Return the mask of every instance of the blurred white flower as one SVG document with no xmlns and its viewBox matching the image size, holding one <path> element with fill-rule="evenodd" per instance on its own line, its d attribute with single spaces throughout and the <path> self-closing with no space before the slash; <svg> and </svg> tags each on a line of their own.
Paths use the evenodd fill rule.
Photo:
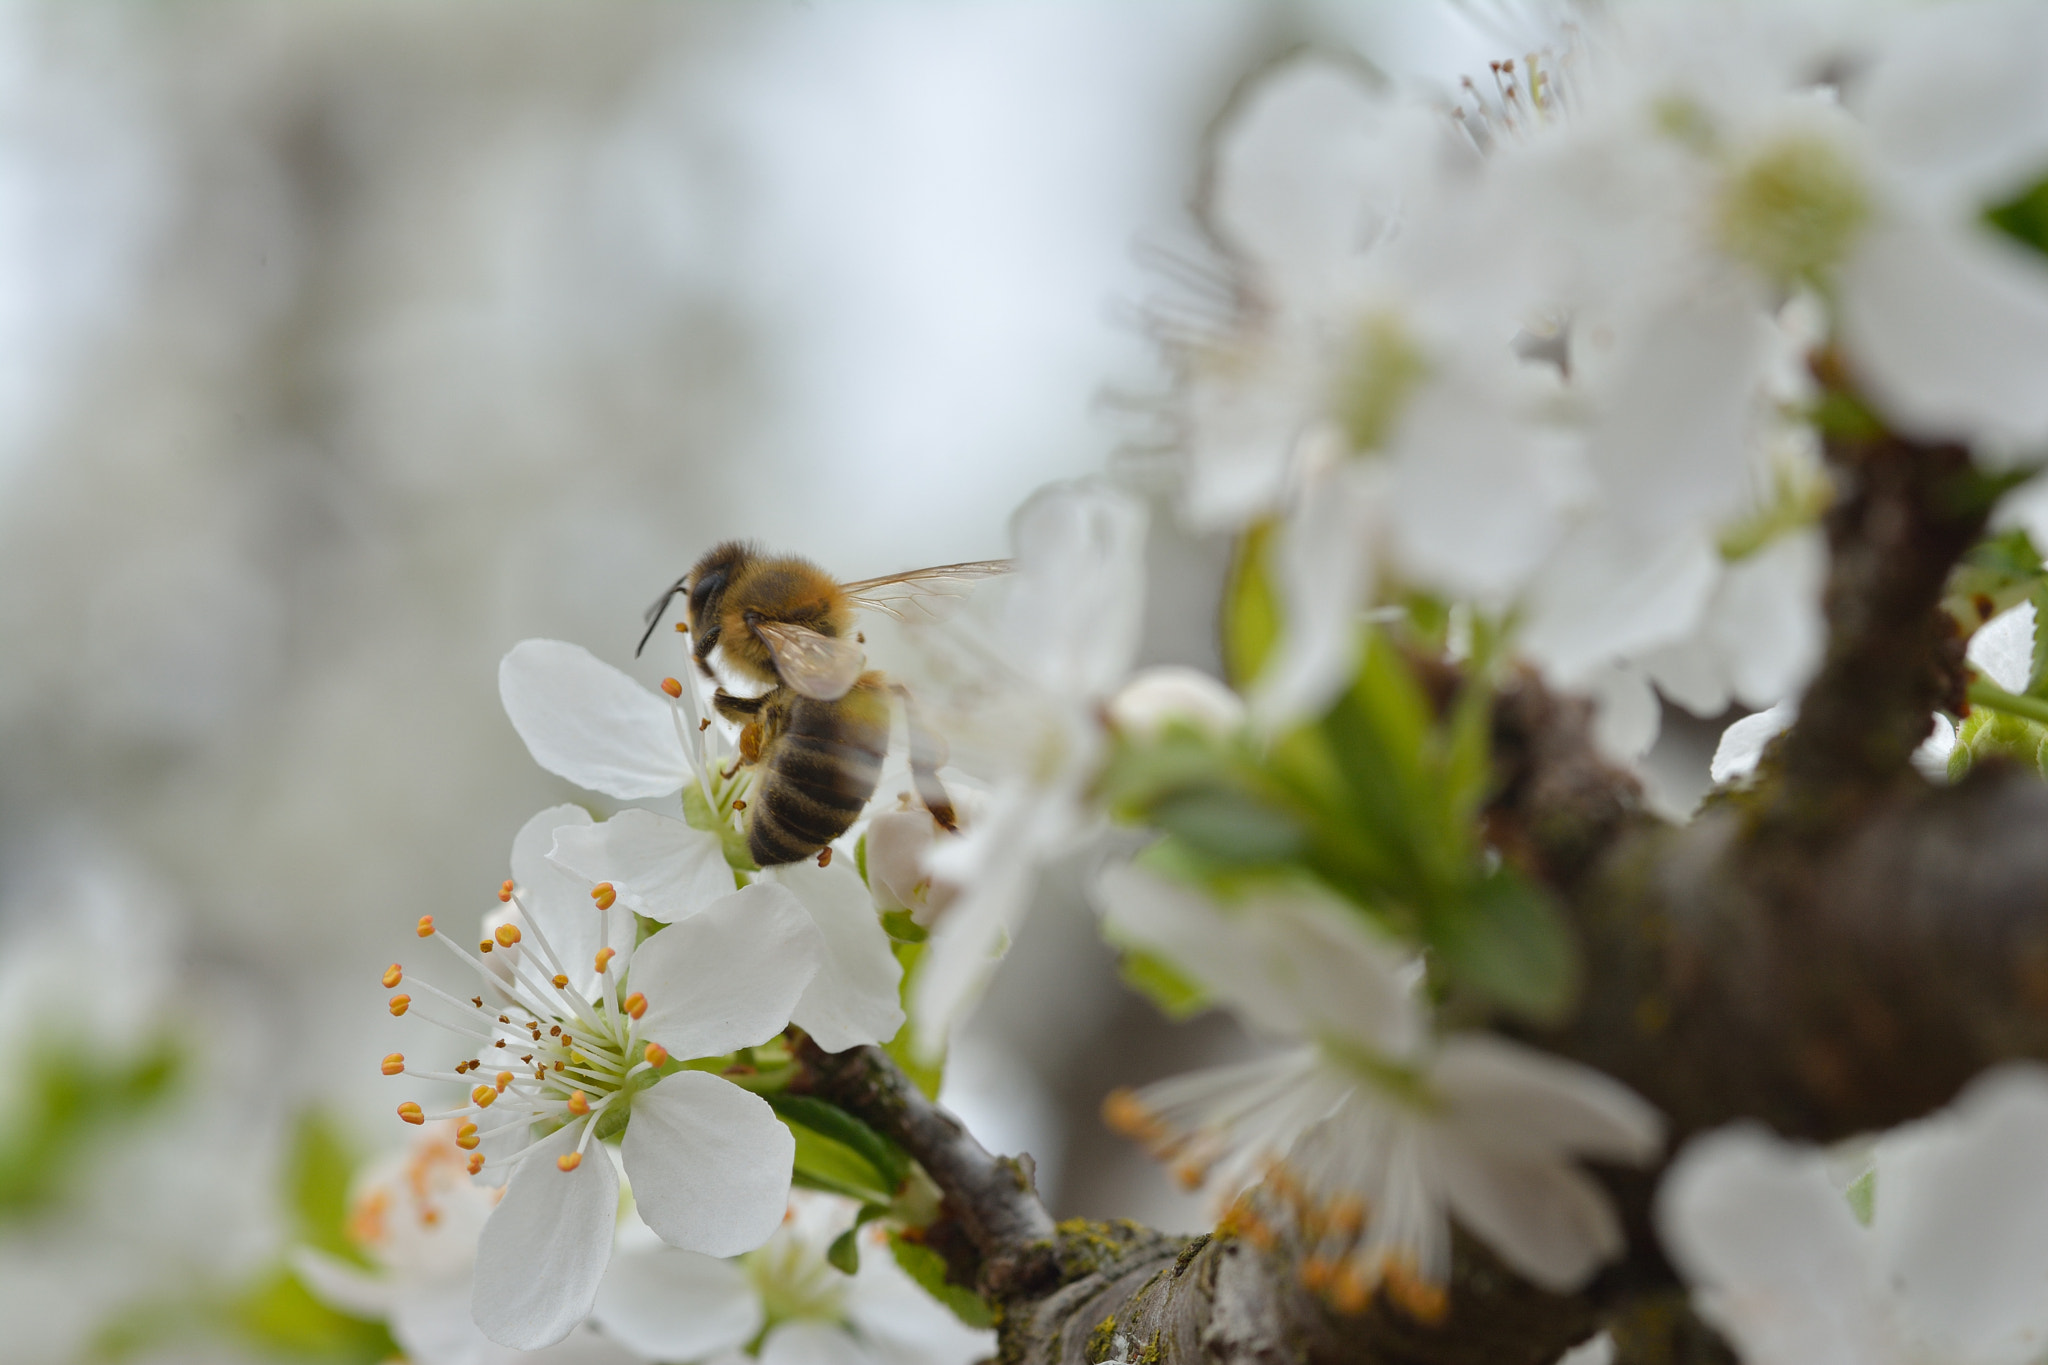
<svg viewBox="0 0 2048 1365">
<path fill-rule="evenodd" d="M 496 1345 L 471 1320 L 471 1276 L 478 1236 L 503 1190 L 473 1183 L 454 1123 L 439 1123 L 422 1133 L 410 1146 L 360 1173 L 351 1192 L 347 1236 L 372 1264 L 367 1268 L 305 1246 L 294 1249 L 293 1268 L 315 1295 L 339 1311 L 385 1322 L 412 1365 L 504 1365 L 530 1358 L 556 1365 L 625 1365 L 640 1358 L 580 1327 L 560 1344 L 533 1354 Z"/>
<path fill-rule="evenodd" d="M 1561 1293 L 1576 1287 L 1623 1247 L 1622 1232 L 1603 1191 L 1575 1165 L 1582 1157 L 1641 1164 L 1656 1154 L 1662 1122 L 1643 1100 L 1602 1074 L 1484 1033 L 1433 1039 L 1417 993 L 1419 969 L 1368 930 L 1356 912 L 1318 892 L 1271 892 L 1227 908 L 1131 867 L 1106 871 L 1096 887 L 1110 936 L 1166 957 L 1261 1034 L 1303 1043 L 1279 1056 L 1197 1072 L 1110 1097 L 1110 1121 L 1173 1161 L 1182 1178 L 1227 1200 L 1263 1173 L 1263 1183 L 1239 1196 L 1226 1221 L 1260 1241 L 1291 1225 L 1300 1238 L 1304 1281 L 1345 1311 L 1357 1311 L 1382 1287 L 1413 1316 L 1434 1322 L 1446 1310 L 1452 1216 L 1534 1283 Z"/>
<path fill-rule="evenodd" d="M 1041 863 L 1071 848 L 1094 820 L 1082 798 L 1103 750 L 1102 705 L 1127 676 L 1138 649 L 1144 597 L 1145 509 L 1135 498 L 1103 484 L 1082 483 L 1045 488 L 1024 504 L 1012 522 L 1017 561 L 997 624 L 981 646 L 980 700 L 968 708 L 959 729 L 947 729 L 956 750 L 978 749 L 995 784 L 986 807 L 958 838 L 936 842 L 925 859 L 926 872 L 960 890 L 945 914 L 938 917 L 912 982 L 911 1014 L 915 1045 L 927 1057 L 942 1052 L 951 1029 L 984 984 L 1026 911 Z"/>
<path fill-rule="evenodd" d="M 644 1219 L 672 1244 L 719 1255 L 748 1250 L 773 1231 L 787 1197 L 794 1141 L 765 1101 L 715 1074 L 683 1065 L 767 1042 L 783 1030 L 823 956 L 820 932 L 789 889 L 764 883 L 733 892 L 635 944 L 632 917 L 602 882 L 595 888 L 556 871 L 500 892 L 513 912 L 483 941 L 482 950 L 513 950 L 497 966 L 466 952 L 424 918 L 419 933 L 442 943 L 478 975 L 483 992 L 466 1000 L 396 966 L 386 981 L 420 990 L 419 1011 L 428 1021 L 476 1042 L 478 1054 L 449 1073 L 415 1071 L 394 1053 L 386 1072 L 471 1086 L 467 1105 L 434 1118 L 462 1119 L 457 1141 L 478 1150 L 469 1166 L 507 1172 L 505 1194 L 484 1229 L 478 1250 L 473 1305 L 477 1323 L 495 1341 L 529 1350 L 561 1340 L 587 1311 L 612 1247 L 618 1181 L 608 1158 L 583 1160 L 594 1139 L 623 1127 L 622 1152 Z M 588 818 L 572 807 L 543 813 L 521 833 L 577 827 Z M 392 1001 L 393 1013 L 412 1013 L 414 1000 L 403 993 Z M 590 958 L 569 957 L 567 945 L 596 943 Z M 399 1112 L 412 1123 L 428 1117 L 410 1101 Z"/>
<path fill-rule="evenodd" d="M 1818 1361 L 1892 1365 L 1937 1360 L 1953 1365 L 2023 1365 L 2039 1359 L 2048 1328 L 2048 1147 L 2048 1072 L 2034 1063 L 1998 1067 L 1975 1080 L 1948 1111 L 1890 1133 L 1877 1144 L 1872 1217 L 1862 1227 L 1818 1151 L 1784 1142 L 1751 1123 L 1721 1129 L 1690 1142 L 1666 1176 L 1656 1205 L 1664 1245 L 1690 1283 L 1700 1312 L 1727 1334 L 1748 1365 L 1809 1365 Z"/>
<path fill-rule="evenodd" d="M 765 1365 L 968 1365 L 994 1351 L 993 1333 L 968 1328 L 909 1279 L 895 1264 L 881 1226 L 862 1233 L 858 1272 L 849 1277 L 827 1263 L 826 1250 L 852 1225 L 857 1206 L 835 1196 L 795 1190 L 784 1222 L 761 1247 L 725 1261 L 668 1247 L 629 1223 L 622 1227 L 620 1251 L 600 1291 L 591 1319 L 607 1335 L 652 1359 L 738 1365 L 758 1359 Z"/>
<path fill-rule="evenodd" d="M 1966 659 L 1985 677 L 2007 692 L 2018 694 L 2026 692 L 2033 675 L 2037 610 L 2031 602 L 2023 602 L 1996 615 L 1973 632 L 1966 650 Z"/>
<path fill-rule="evenodd" d="M 1227 735 L 1243 725 L 1246 713 L 1242 699 L 1207 673 L 1183 666 L 1159 666 L 1140 670 L 1109 700 L 1107 709 L 1110 720 L 1120 731 L 1139 739 L 1155 738 L 1170 725 L 1185 725 L 1213 736 Z"/>
</svg>

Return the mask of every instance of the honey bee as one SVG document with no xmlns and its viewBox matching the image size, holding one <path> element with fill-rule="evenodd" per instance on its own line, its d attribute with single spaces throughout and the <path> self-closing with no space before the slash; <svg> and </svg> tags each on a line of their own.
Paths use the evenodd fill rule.
<svg viewBox="0 0 2048 1365">
<path fill-rule="evenodd" d="M 940 742 L 922 723 L 909 690 L 865 666 L 864 639 L 855 629 L 856 612 L 872 609 L 902 620 L 914 612 L 933 615 L 937 600 L 960 596 L 974 581 L 1009 571 L 1009 561 L 981 561 L 940 566 L 843 584 L 806 559 L 762 554 L 749 544 L 725 541 L 708 552 L 649 609 L 642 650 L 676 595 L 685 595 L 694 664 L 713 681 L 712 652 L 737 676 L 767 688 L 756 696 L 735 696 L 720 685 L 712 701 L 720 716 L 741 725 L 740 761 L 761 771 L 745 817 L 750 855 L 763 867 L 810 858 L 847 830 L 872 798 L 889 744 L 891 696 L 904 706 L 909 736 L 909 766 L 918 796 L 941 826 L 954 829 L 953 808 L 936 773 L 944 758 Z"/>
</svg>

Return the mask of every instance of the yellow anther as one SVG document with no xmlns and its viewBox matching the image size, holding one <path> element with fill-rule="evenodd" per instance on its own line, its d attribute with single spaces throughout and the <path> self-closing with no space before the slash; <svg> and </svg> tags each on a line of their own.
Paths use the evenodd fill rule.
<svg viewBox="0 0 2048 1365">
<path fill-rule="evenodd" d="M 672 698 L 680 698 L 683 689 L 681 684 L 675 677 L 667 677 L 662 680 L 660 685 L 662 690 Z"/>
<path fill-rule="evenodd" d="M 567 1102 L 567 1107 L 570 1113 L 581 1117 L 589 1113 L 590 1108 L 586 1094 L 579 1089 L 572 1092 Z"/>
<path fill-rule="evenodd" d="M 401 1074 L 404 1069 L 404 1058 L 402 1054 L 394 1052 L 383 1059 L 381 1070 L 383 1075 L 390 1076 Z"/>
<path fill-rule="evenodd" d="M 487 938 L 479 942 L 479 952 L 487 954 L 493 951 L 494 945 L 492 940 Z"/>
<path fill-rule="evenodd" d="M 473 1123 L 464 1123 L 458 1128 L 455 1139 L 456 1145 L 466 1151 L 473 1151 L 479 1144 L 480 1140 L 477 1125 Z"/>
<path fill-rule="evenodd" d="M 1330 1228 L 1340 1236 L 1355 1237 L 1363 1228 L 1367 1207 L 1365 1201 L 1357 1195 L 1348 1194 L 1339 1196 L 1330 1203 L 1327 1209 L 1327 1221 Z"/>
<path fill-rule="evenodd" d="M 616 890 L 610 882 L 601 882 L 594 887 L 591 893 L 593 899 L 600 910 L 608 910 L 616 902 Z"/>
<path fill-rule="evenodd" d="M 501 1094 L 509 1087 L 515 1074 L 508 1070 L 498 1072 L 495 1078 L 497 1092 Z"/>
<path fill-rule="evenodd" d="M 397 1112 L 399 1117 L 408 1124 L 421 1125 L 426 1121 L 420 1105 L 415 1102 L 406 1102 L 398 1106 Z"/>
<path fill-rule="evenodd" d="M 391 997 L 389 1004 L 389 1010 L 392 1016 L 396 1017 L 403 1016 L 408 1010 L 410 1003 L 410 995 L 398 994 Z"/>
<path fill-rule="evenodd" d="M 468 1163 L 468 1170 L 471 1175 L 477 1174 L 485 1164 L 485 1155 L 479 1152 L 475 1152 L 470 1157 Z"/>
<path fill-rule="evenodd" d="M 711 723 L 709 717 L 700 719 L 700 732 L 708 729 Z"/>
<path fill-rule="evenodd" d="M 669 1054 L 661 1044 L 649 1042 L 646 1046 L 643 1054 L 646 1061 L 651 1067 L 660 1067 L 668 1060 Z"/>
<path fill-rule="evenodd" d="M 513 879 L 506 879 L 501 885 L 499 892 L 499 898 L 502 903 L 510 902 L 513 896 L 515 885 Z"/>
<path fill-rule="evenodd" d="M 385 971 L 382 977 L 382 985 L 387 989 L 395 988 L 403 978 L 403 972 L 400 964 L 394 963 Z"/>
<path fill-rule="evenodd" d="M 687 634 L 688 630 L 687 622 L 679 621 L 673 626 L 677 634 Z"/>
<path fill-rule="evenodd" d="M 1338 1274 L 1338 1266 L 1330 1258 L 1319 1255 L 1311 1255 L 1302 1262 L 1300 1268 L 1300 1277 L 1303 1285 L 1313 1293 L 1323 1294 L 1333 1286 Z"/>
<path fill-rule="evenodd" d="M 498 1093 L 492 1086 L 480 1085 L 473 1089 L 470 1096 L 472 1103 L 481 1108 L 488 1108 L 497 1098 Z"/>
<path fill-rule="evenodd" d="M 558 989 L 564 988 L 568 985 L 569 979 L 565 974 L 557 974 L 551 978 L 553 986 Z"/>
<path fill-rule="evenodd" d="M 580 1165 L 582 1158 L 579 1152 L 570 1152 L 557 1157 L 557 1168 L 565 1173 L 574 1171 Z"/>
<path fill-rule="evenodd" d="M 624 1002 L 624 1009 L 631 1018 L 637 1020 L 644 1016 L 647 1008 L 647 1003 L 644 995 L 638 992 L 633 992 L 627 996 Z"/>
<path fill-rule="evenodd" d="M 417 937 L 424 938 L 431 937 L 435 931 L 433 917 L 429 915 L 419 917 L 416 928 Z"/>
<path fill-rule="evenodd" d="M 1329 1302 L 1343 1314 L 1356 1314 L 1363 1312 L 1370 1304 L 1374 1294 L 1375 1284 L 1356 1264 L 1344 1266 L 1328 1294 Z"/>
<path fill-rule="evenodd" d="M 595 957 L 595 969 L 600 974 L 605 972 L 610 962 L 615 956 L 615 950 L 608 946 L 599 950 Z"/>
<path fill-rule="evenodd" d="M 519 943 L 522 934 L 516 925 L 506 923 L 498 926 L 494 932 L 495 939 L 502 946 L 509 947 Z"/>
<path fill-rule="evenodd" d="M 1442 1321 L 1448 1311 L 1448 1296 L 1444 1287 L 1425 1279 L 1404 1261 L 1394 1260 L 1383 1267 L 1383 1279 L 1389 1296 L 1413 1317 L 1422 1323 L 1433 1325 Z"/>
</svg>

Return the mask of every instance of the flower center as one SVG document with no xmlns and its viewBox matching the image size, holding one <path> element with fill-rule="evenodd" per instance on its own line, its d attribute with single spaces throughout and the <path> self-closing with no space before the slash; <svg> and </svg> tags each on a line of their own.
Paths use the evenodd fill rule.
<svg viewBox="0 0 2048 1365">
<path fill-rule="evenodd" d="M 1799 134 L 1782 138 L 1733 168 L 1723 185 L 1717 207 L 1716 234 L 1724 250 L 1756 267 L 1775 283 L 1788 286 L 1803 282 L 1820 285 L 1843 259 L 1870 216 L 1870 203 L 1862 177 L 1837 146 L 1823 136 Z"/>
<path fill-rule="evenodd" d="M 427 1115 L 416 1102 L 399 1106 L 400 1117 L 415 1125 L 436 1118 L 458 1120 L 457 1145 L 471 1152 L 467 1168 L 474 1175 L 486 1162 L 477 1149 L 485 1136 L 505 1135 L 521 1145 L 498 1160 L 501 1165 L 518 1165 L 540 1141 L 570 1125 L 583 1125 L 576 1149 L 557 1158 L 562 1171 L 575 1170 L 592 1138 L 605 1138 L 623 1127 L 632 1094 L 656 1078 L 669 1057 L 664 1049 L 639 1037 L 638 1027 L 647 1005 L 641 994 L 622 992 L 625 964 L 610 947 L 598 951 L 593 966 L 600 984 L 595 1000 L 584 1000 L 572 987 L 568 970 L 506 882 L 499 895 L 515 912 L 478 945 L 481 956 L 471 954 L 434 927 L 431 916 L 420 919 L 419 937 L 437 939 L 480 976 L 481 992 L 464 1000 L 394 965 L 384 976 L 387 987 L 402 983 L 433 997 L 439 1008 L 421 1018 L 477 1043 L 475 1054 L 449 1072 L 418 1071 L 406 1066 L 401 1053 L 386 1058 L 384 1072 L 469 1085 L 468 1104 L 442 1115 Z M 410 995 L 392 997 L 392 1014 L 409 1013 Z M 609 904 L 609 885 L 601 883 L 592 893 L 600 907 Z"/>
<path fill-rule="evenodd" d="M 760 1248 L 739 1259 L 760 1297 L 764 1314 L 763 1335 L 782 1323 L 799 1320 L 838 1322 L 842 1318 L 847 1278 L 831 1267 L 820 1249 L 788 1227 Z"/>
<path fill-rule="evenodd" d="M 1400 322 L 1390 314 L 1380 313 L 1366 319 L 1359 329 L 1340 383 L 1335 410 L 1352 450 L 1366 453 L 1384 448 L 1412 394 L 1427 374 L 1427 362 Z"/>
</svg>

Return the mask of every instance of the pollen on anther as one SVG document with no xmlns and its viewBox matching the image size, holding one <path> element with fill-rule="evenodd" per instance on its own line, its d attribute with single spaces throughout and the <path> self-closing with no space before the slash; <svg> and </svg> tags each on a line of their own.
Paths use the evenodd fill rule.
<svg viewBox="0 0 2048 1365">
<path fill-rule="evenodd" d="M 590 1108 L 586 1094 L 579 1089 L 572 1092 L 567 1102 L 567 1107 L 570 1113 L 579 1116 L 587 1114 Z"/>
<path fill-rule="evenodd" d="M 600 882 L 592 890 L 591 895 L 599 910 L 608 910 L 616 902 L 616 890 L 610 882 Z"/>
<path fill-rule="evenodd" d="M 418 1103 L 408 1101 L 398 1106 L 397 1111 L 399 1117 L 408 1124 L 419 1125 L 424 1124 L 425 1120 L 423 1111 Z"/>
<path fill-rule="evenodd" d="M 700 732 L 709 729 L 711 722 L 709 717 L 700 719 Z"/>
<path fill-rule="evenodd" d="M 508 1070 L 498 1072 L 495 1078 L 497 1092 L 501 1093 L 510 1086 L 515 1074 Z"/>
<path fill-rule="evenodd" d="M 669 1055 L 666 1049 L 658 1043 L 649 1042 L 646 1046 L 643 1054 L 646 1061 L 650 1066 L 658 1067 L 664 1064 L 668 1059 Z"/>
<path fill-rule="evenodd" d="M 405 1065 L 403 1054 L 394 1052 L 383 1059 L 381 1067 L 382 1074 L 386 1076 L 394 1076 L 402 1073 Z"/>
<path fill-rule="evenodd" d="M 660 685 L 662 690 L 672 698 L 680 698 L 682 691 L 682 684 L 675 677 L 667 677 L 662 680 Z"/>
<path fill-rule="evenodd" d="M 387 989 L 395 988 L 403 978 L 403 973 L 401 965 L 394 962 L 384 973 L 382 979 L 382 985 Z"/>
<path fill-rule="evenodd" d="M 581 1154 L 577 1152 L 570 1152 L 557 1157 L 557 1168 L 565 1173 L 574 1171 L 581 1163 Z"/>
<path fill-rule="evenodd" d="M 686 634 L 688 631 L 688 626 L 686 622 L 679 621 L 674 626 L 675 632 L 679 634 Z"/>
<path fill-rule="evenodd" d="M 498 1096 L 497 1090 L 487 1085 L 479 1085 L 472 1090 L 470 1098 L 474 1104 L 481 1108 L 488 1108 Z"/>
<path fill-rule="evenodd" d="M 468 1172 L 472 1175 L 479 1173 L 485 1163 L 485 1156 L 480 1152 L 473 1152 L 468 1161 Z"/>
<path fill-rule="evenodd" d="M 568 985 L 569 979 L 565 974 L 556 974 L 551 980 L 554 987 L 558 989 L 564 988 Z"/>
<path fill-rule="evenodd" d="M 390 1013 L 394 1017 L 403 1016 L 408 1010 L 410 1003 L 410 995 L 398 994 L 391 997 L 389 1004 Z"/>
<path fill-rule="evenodd" d="M 828 845 L 819 850 L 816 860 L 818 867 L 824 868 L 830 865 L 833 855 L 833 849 Z"/>
<path fill-rule="evenodd" d="M 431 937 L 435 931 L 433 917 L 429 915 L 419 917 L 416 927 L 416 933 L 418 937 L 423 938 Z"/>
<path fill-rule="evenodd" d="M 614 949 L 606 947 L 599 950 L 595 957 L 595 969 L 600 974 L 605 972 L 610 962 L 616 954 Z"/>
<path fill-rule="evenodd" d="M 494 945 L 491 939 L 486 938 L 479 942 L 479 952 L 486 954 L 492 952 Z"/>
<path fill-rule="evenodd" d="M 494 937 L 501 946 L 509 947 L 519 943 L 522 934 L 516 925 L 508 923 L 499 925 L 494 932 Z"/>
<path fill-rule="evenodd" d="M 454 1140 L 457 1146 L 462 1149 L 468 1151 L 474 1150 L 479 1144 L 480 1140 L 478 1126 L 473 1123 L 464 1123 L 458 1129 Z"/>
<path fill-rule="evenodd" d="M 633 992 L 624 1001 L 624 1009 L 630 1017 L 637 1020 L 644 1016 L 647 1008 L 647 1003 L 643 993 Z"/>
<path fill-rule="evenodd" d="M 742 811 L 746 809 L 746 803 L 743 798 L 733 801 L 733 809 L 736 811 Z"/>
</svg>

